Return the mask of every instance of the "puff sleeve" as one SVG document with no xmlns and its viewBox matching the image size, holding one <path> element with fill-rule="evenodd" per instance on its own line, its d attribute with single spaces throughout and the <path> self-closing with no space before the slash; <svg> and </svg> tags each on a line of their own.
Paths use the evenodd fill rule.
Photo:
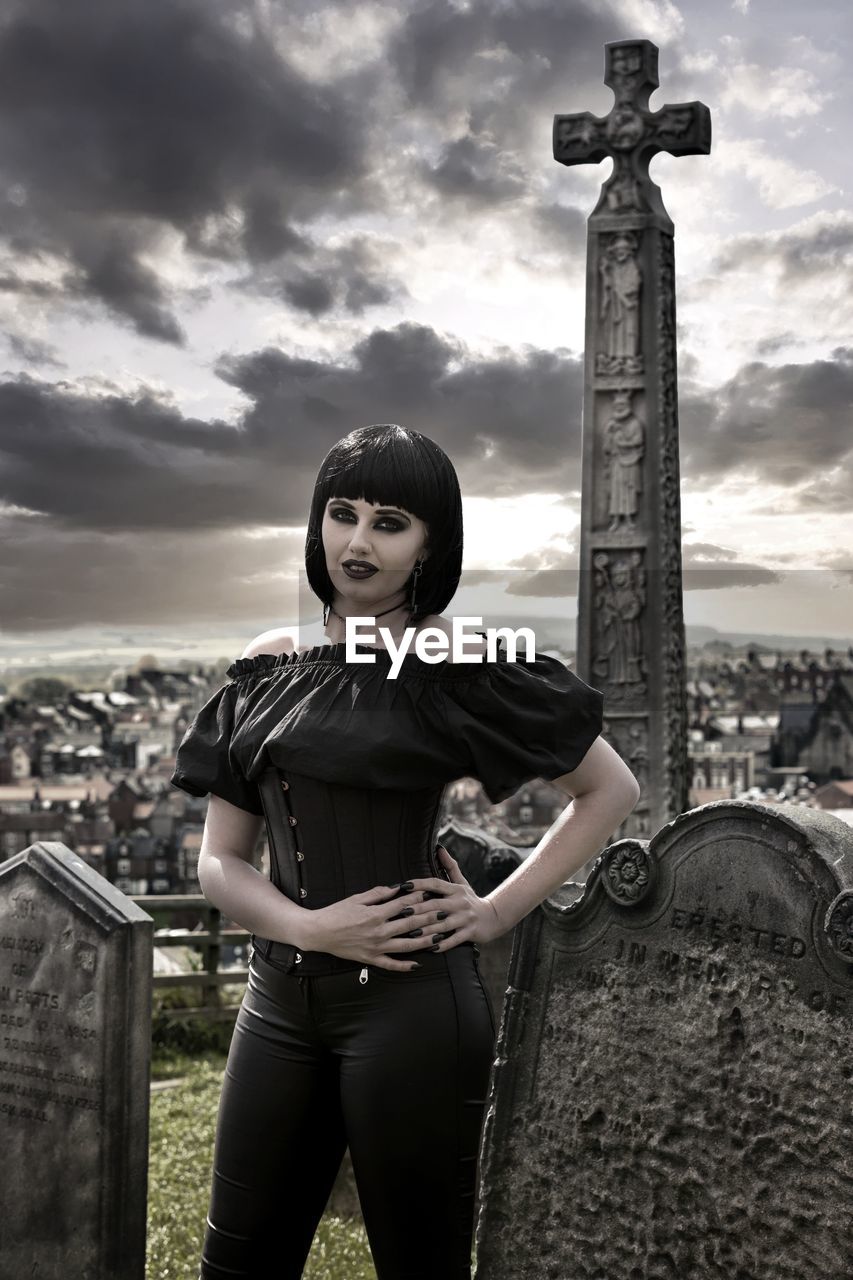
<svg viewBox="0 0 853 1280">
<path fill-rule="evenodd" d="M 584 682 L 558 659 L 539 653 L 532 660 L 491 664 L 486 680 L 469 682 L 461 699 L 455 699 L 453 731 L 461 736 L 470 752 L 473 774 L 480 782 L 491 803 L 499 803 L 534 778 L 552 780 L 575 769 L 602 730 L 604 694 Z"/>
<path fill-rule="evenodd" d="M 176 753 L 175 768 L 169 783 L 198 798 L 211 793 L 256 816 L 264 816 L 257 784 L 249 781 L 244 777 L 231 750 L 231 740 L 234 724 L 235 704 L 239 691 L 238 684 L 230 683 L 224 685 L 204 704 L 188 727 Z"/>
</svg>

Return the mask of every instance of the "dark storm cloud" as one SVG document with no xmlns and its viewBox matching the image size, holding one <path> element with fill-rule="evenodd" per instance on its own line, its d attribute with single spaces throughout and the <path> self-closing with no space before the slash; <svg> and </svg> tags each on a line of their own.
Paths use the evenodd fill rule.
<svg viewBox="0 0 853 1280">
<path fill-rule="evenodd" d="M 10 353 L 17 362 L 40 367 L 65 368 L 67 363 L 59 357 L 58 350 L 49 344 L 34 338 L 12 333 L 5 334 Z"/>
<path fill-rule="evenodd" d="M 626 37 L 620 21 L 583 3 L 534 0 L 518 0 L 497 6 L 490 0 L 474 0 L 463 9 L 445 0 L 431 0 L 414 6 L 389 43 L 388 53 L 410 105 L 428 109 L 432 118 L 447 118 L 469 110 L 472 134 L 490 131 L 498 146 L 524 137 L 532 119 L 540 114 L 546 131 L 550 136 L 550 113 L 571 110 L 608 110 L 613 97 L 602 83 L 604 41 Z M 591 101 L 580 100 L 587 91 Z"/>
<path fill-rule="evenodd" d="M 163 224 L 177 229 L 193 251 L 226 260 L 244 257 L 257 261 L 300 249 L 305 243 L 290 222 L 309 220 L 333 201 L 340 212 L 365 205 L 369 161 L 365 146 L 370 97 L 358 81 L 317 84 L 306 79 L 277 54 L 256 21 L 247 37 L 236 34 L 233 10 L 186 0 L 74 0 L 26 0 L 6 6 L 0 27 L 0 169 L 6 194 L 0 202 L 3 232 L 17 254 L 49 254 L 70 272 L 72 288 L 125 315 L 141 333 L 173 342 L 181 341 L 168 286 L 142 261 L 143 251 L 155 252 Z"/>
<path fill-rule="evenodd" d="M 75 290 L 79 295 L 96 297 L 117 313 L 124 315 L 140 335 L 175 343 L 184 344 L 185 336 L 180 326 L 170 313 L 159 277 L 135 255 L 146 248 L 144 236 L 126 233 L 125 229 L 116 227 L 104 233 L 78 236 L 75 249 L 80 271 Z"/>
<path fill-rule="evenodd" d="M 295 309 L 317 317 L 341 308 L 354 315 L 362 315 L 367 308 L 405 299 L 409 291 L 386 258 L 391 251 L 384 240 L 358 233 L 340 246 L 330 248 L 320 245 L 311 245 L 310 268 L 278 262 L 254 269 L 249 275 L 233 281 L 229 287 L 233 290 L 280 298 Z"/>
<path fill-rule="evenodd" d="M 853 262 L 853 217 L 845 216 L 841 218 L 833 217 L 771 235 L 740 236 L 717 255 L 714 267 L 714 274 L 739 273 L 745 270 L 753 271 L 765 265 L 776 266 L 782 286 L 813 282 L 816 276 L 843 273 L 850 275 Z"/>
<path fill-rule="evenodd" d="M 0 613 L 7 631 L 106 620 L 177 617 L 224 617 L 234 602 L 234 617 L 264 616 L 283 565 L 301 561 L 301 539 L 244 539 L 246 528 L 303 525 L 320 461 L 331 446 L 354 427 L 390 420 L 423 431 L 449 452 L 467 496 L 507 496 L 534 491 L 577 490 L 579 484 L 581 379 L 579 360 L 564 351 L 505 351 L 483 360 L 424 325 L 402 324 L 394 329 L 374 331 L 337 361 L 299 360 L 276 348 L 219 361 L 219 374 L 253 402 L 238 425 L 189 418 L 154 396 L 87 395 L 21 375 L 0 385 L 0 502 L 33 514 L 1 516 Z M 211 585 L 239 580 L 226 609 Z"/>
<path fill-rule="evenodd" d="M 121 394 L 99 396 L 71 391 L 67 383 L 50 384 L 24 375 L 0 385 L 0 501 L 42 514 L 63 534 L 73 528 L 114 532 L 236 524 L 246 519 L 245 497 L 239 498 L 243 466 L 240 431 L 226 424 L 183 417 L 175 407 L 146 394 L 132 400 Z"/>
<path fill-rule="evenodd" d="M 252 400 L 239 425 L 190 418 L 150 394 L 137 397 L 73 393 L 66 384 L 49 384 L 24 375 L 0 385 L 0 501 L 42 514 L 58 527 L 111 532 L 230 528 L 303 522 L 319 462 L 334 442 L 356 426 L 394 420 L 436 438 L 454 460 L 468 493 L 511 494 L 578 484 L 580 387 L 579 361 L 564 352 L 505 353 L 481 361 L 425 326 L 403 324 L 392 330 L 376 330 L 338 361 L 299 360 L 276 348 L 219 361 L 220 376 Z"/>
<path fill-rule="evenodd" d="M 340 308 L 355 314 L 406 296 L 405 267 L 368 259 L 362 236 L 329 252 L 305 230 L 316 219 L 381 209 L 418 210 L 425 188 L 441 201 L 437 213 L 451 217 L 460 201 L 482 210 L 524 198 L 536 210 L 521 154 L 533 124 L 547 141 L 551 111 L 565 109 L 565 88 L 598 81 L 589 51 L 621 33 L 580 4 L 551 5 L 519 0 L 500 11 L 478 2 L 463 13 L 447 4 L 414 5 L 386 49 L 376 47 L 374 63 L 322 83 L 308 78 L 287 60 L 287 25 L 305 23 L 305 15 L 272 9 L 276 41 L 252 6 L 203 4 L 198 0 L 75 0 L 17 0 L 0 19 L 0 226 L 17 256 L 42 255 L 65 277 L 58 291 L 70 300 L 98 302 L 148 338 L 183 344 L 184 334 L 174 314 L 179 298 L 155 265 L 164 228 L 177 230 L 189 252 L 214 260 L 250 262 L 253 270 L 240 281 L 244 292 L 272 293 L 312 317 Z M 424 163 L 419 147 L 397 145 L 395 131 L 402 114 L 408 128 L 420 123 L 438 133 L 442 148 L 433 164 Z M 57 287 L 28 279 L 26 261 L 18 273 L 6 276 L 5 287 L 26 294 Z M 449 118 L 462 99 L 469 126 L 463 134 Z M 393 113 L 400 92 L 404 109 Z"/>
<path fill-rule="evenodd" d="M 312 426 L 311 451 L 316 463 L 335 440 L 356 426 L 391 421 L 419 430 L 436 440 L 454 460 L 465 492 L 494 496 L 578 486 L 581 362 L 565 351 L 503 351 L 492 359 L 471 358 L 462 344 L 439 335 L 426 325 L 402 324 L 391 330 L 377 330 L 355 345 L 349 358 L 336 364 L 294 359 L 284 352 L 270 349 L 247 357 L 229 357 L 218 362 L 219 375 L 255 401 L 244 417 L 245 436 L 265 449 L 282 447 L 282 442 Z"/>
<path fill-rule="evenodd" d="M 805 509 L 815 504 L 839 511 L 853 510 L 853 493 L 848 480 L 853 459 L 849 424 L 853 415 L 853 350 L 837 349 L 830 359 L 776 366 L 753 361 L 741 367 L 733 377 L 712 392 L 689 385 L 682 389 L 680 408 L 682 473 L 695 485 L 714 483 L 733 473 L 757 474 L 764 482 L 794 489 L 808 477 L 819 476 L 812 498 L 807 494 L 792 495 L 792 504 Z"/>
<path fill-rule="evenodd" d="M 761 565 L 739 560 L 735 550 L 710 543 L 697 541 L 682 544 L 682 584 L 685 591 L 719 590 L 735 587 L 742 588 L 768 585 L 782 580 L 782 575 Z"/>
<path fill-rule="evenodd" d="M 304 273 L 285 282 L 282 287 L 283 294 L 295 308 L 316 316 L 332 310 L 334 302 L 334 292 L 330 282 L 321 275 Z"/>
<path fill-rule="evenodd" d="M 22 375 L 0 385 L 0 501 L 42 514 L 64 527 L 115 532 L 301 523 L 320 459 L 349 429 L 372 422 L 399 422 L 434 437 L 455 461 L 466 494 L 496 496 L 579 488 L 582 381 L 580 360 L 564 350 L 502 349 L 491 357 L 477 358 L 461 343 L 420 324 L 406 323 L 372 332 L 339 357 L 323 360 L 295 357 L 277 347 L 218 360 L 217 374 L 250 402 L 237 424 L 186 417 L 175 405 L 151 395 L 89 394 Z M 769 482 L 794 488 L 808 475 L 843 471 L 850 452 L 849 422 L 853 408 L 853 351 L 839 348 L 833 359 L 780 367 L 751 362 L 714 392 L 688 385 L 681 400 L 681 472 L 694 486 L 753 469 Z M 839 486 L 839 500 L 851 506 L 849 486 Z"/>
<path fill-rule="evenodd" d="M 360 67 L 312 79 L 288 59 L 288 28 L 303 36 L 308 12 L 197 0 L 11 0 L 0 21 L 0 228 L 21 268 L 7 275 L 5 286 L 31 298 L 40 287 L 75 302 L 94 302 L 151 339 L 178 344 L 185 340 L 175 312 L 186 296 L 157 269 L 164 233 L 177 232 L 187 250 L 203 259 L 251 265 L 239 283 L 245 293 L 273 294 L 315 318 L 337 309 L 355 314 L 406 297 L 405 262 L 366 261 L 363 235 L 330 250 L 309 230 L 316 220 L 375 212 L 421 213 L 426 196 L 436 197 L 429 216 L 453 220 L 515 202 L 532 213 L 535 234 L 541 184 L 529 179 L 531 139 L 537 172 L 556 170 L 550 155 L 550 121 L 554 110 L 609 108 L 610 95 L 599 80 L 602 42 L 624 35 L 617 23 L 576 0 L 565 5 L 521 0 L 503 7 L 476 0 L 463 11 L 447 3 L 412 3 L 384 46 L 379 40 Z M 42 258 L 62 284 L 37 282 L 26 258 Z M 551 173 L 569 201 L 577 188 L 573 174 Z"/>
<path fill-rule="evenodd" d="M 508 154 L 499 150 L 495 145 L 469 136 L 454 140 L 446 146 L 439 161 L 435 166 L 424 165 L 419 168 L 424 181 L 433 186 L 441 196 L 474 205 L 492 206 L 519 198 L 525 191 L 524 175 Z"/>
<path fill-rule="evenodd" d="M 336 360 L 299 359 L 275 347 L 218 361 L 218 374 L 251 401 L 239 424 L 194 419 L 152 396 L 74 394 L 67 383 L 44 383 L 23 375 L 0 386 L 0 503 L 32 514 L 4 516 L 6 552 L 0 553 L 0 613 L 8 630 L 123 617 L 223 617 L 236 599 L 235 617 L 266 616 L 283 567 L 301 563 L 300 535 L 246 539 L 245 530 L 266 526 L 284 530 L 304 524 L 318 465 L 332 444 L 354 427 L 390 420 L 423 431 L 441 444 L 455 463 L 465 496 L 509 497 L 532 492 L 577 492 L 580 484 L 581 367 L 578 359 L 565 351 L 505 350 L 478 359 L 461 344 L 423 325 L 375 330 Z M 848 421 L 853 403 L 853 351 L 837 351 L 834 360 L 776 368 L 753 362 L 713 394 L 689 386 L 682 402 L 681 471 L 694 487 L 753 469 L 765 480 L 790 486 L 792 514 L 807 508 L 850 510 Z M 760 580 L 760 567 L 740 562 L 726 550 L 695 546 L 684 555 L 689 584 L 700 589 Z M 210 585 L 238 581 L 226 607 Z M 805 475 L 818 476 L 804 497 L 792 491 Z M 556 554 L 543 567 L 562 567 L 564 559 Z"/>
<path fill-rule="evenodd" d="M 418 174 L 455 217 L 460 205 L 470 214 L 510 205 L 515 223 L 515 240 L 527 253 L 563 250 L 567 261 L 578 260 L 584 243 L 585 219 L 596 201 L 576 168 L 560 166 L 553 158 L 551 137 L 553 114 L 588 111 L 605 116 L 613 105 L 613 94 L 603 83 L 605 43 L 636 35 L 617 14 L 582 0 L 471 0 L 463 6 L 447 0 L 427 0 L 412 5 L 404 21 L 390 37 L 386 56 L 401 86 L 407 118 L 425 120 L 433 134 L 443 129 L 444 137 L 438 159 L 420 166 Z M 680 100 L 679 50 L 669 46 L 664 53 L 665 100 Z M 697 96 L 689 71 L 682 77 L 692 99 Z"/>
<path fill-rule="evenodd" d="M 543 203 L 534 210 L 533 221 L 546 243 L 553 249 L 561 249 L 585 261 L 587 226 L 586 218 L 580 210 L 574 207 L 556 203 Z"/>
<path fill-rule="evenodd" d="M 104 626 L 185 626 L 189 618 L 202 639 L 208 626 L 215 631 L 223 624 L 233 623 L 238 634 L 250 635 L 251 619 L 283 617 L 291 601 L 280 574 L 298 560 L 304 548 L 304 535 L 287 535 L 279 539 L 249 540 L 238 537 L 231 528 L 198 529 L 197 536 L 186 533 L 177 542 L 173 533 L 131 531 L 119 534 L 80 528 L 64 528 L 58 537 L 56 521 L 47 517 L 0 512 L 0 613 L 3 635 L 8 638 L 22 632 L 62 633 L 62 642 L 76 627 L 84 627 L 105 644 Z"/>
<path fill-rule="evenodd" d="M 757 357 L 773 356 L 784 350 L 801 345 L 803 340 L 792 331 L 786 330 L 775 334 L 770 334 L 757 340 L 754 344 L 754 350 Z"/>
<path fill-rule="evenodd" d="M 735 550 L 707 543 L 682 543 L 682 584 L 684 591 L 715 591 L 736 588 L 763 586 L 781 581 L 783 575 L 758 564 L 739 560 Z M 546 548 L 512 563 L 509 574 L 492 576 L 505 578 L 505 594 L 520 597 L 577 597 L 580 585 L 580 573 L 577 566 L 579 548 L 576 542 L 574 551 L 568 555 L 563 548 Z M 473 576 L 465 575 L 466 584 L 473 585 Z"/>
</svg>

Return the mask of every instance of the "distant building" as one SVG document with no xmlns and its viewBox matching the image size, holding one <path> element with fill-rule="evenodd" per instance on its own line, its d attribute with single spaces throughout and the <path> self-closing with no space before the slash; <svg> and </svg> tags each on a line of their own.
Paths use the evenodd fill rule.
<svg viewBox="0 0 853 1280">
<path fill-rule="evenodd" d="M 816 783 L 821 784 L 853 777 L 853 673 L 836 671 L 821 700 L 815 700 L 810 691 L 790 692 L 782 696 L 778 730 L 771 748 L 770 767 L 789 767 L 796 766 Z"/>
<path fill-rule="evenodd" d="M 827 810 L 853 810 L 853 778 L 828 783 L 818 788 L 815 793 L 815 801 L 818 807 Z"/>
</svg>

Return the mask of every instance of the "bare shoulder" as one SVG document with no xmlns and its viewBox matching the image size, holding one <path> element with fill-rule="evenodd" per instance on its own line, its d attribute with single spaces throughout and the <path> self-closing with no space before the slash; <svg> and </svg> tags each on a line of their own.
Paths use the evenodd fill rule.
<svg viewBox="0 0 853 1280">
<path fill-rule="evenodd" d="M 452 647 L 452 621 L 438 615 L 429 615 L 418 624 L 418 630 L 428 627 L 435 627 L 443 631 L 447 638 L 448 648 Z M 485 636 L 481 636 L 467 630 L 463 651 L 467 654 L 474 655 L 479 653 L 485 655 L 487 648 L 487 640 Z"/>
<path fill-rule="evenodd" d="M 262 633 L 249 642 L 241 656 L 243 658 L 249 658 L 262 653 L 272 654 L 289 653 L 296 651 L 297 647 L 291 635 L 281 628 L 273 628 Z"/>
</svg>

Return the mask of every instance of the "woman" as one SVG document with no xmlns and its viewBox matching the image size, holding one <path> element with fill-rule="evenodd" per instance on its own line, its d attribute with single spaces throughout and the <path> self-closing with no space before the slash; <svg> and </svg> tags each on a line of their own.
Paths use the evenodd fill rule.
<svg viewBox="0 0 853 1280">
<path fill-rule="evenodd" d="M 329 451 L 317 478 L 307 529 L 306 568 L 311 589 L 324 602 L 327 644 L 295 650 L 280 632 L 264 632 L 227 671 L 228 682 L 201 708 L 179 747 L 172 783 L 195 795 L 211 795 L 197 874 L 205 897 L 253 934 L 249 978 L 231 1043 L 218 1115 L 210 1205 L 199 1276 L 206 1280 L 298 1280 L 348 1145 L 378 1280 L 470 1279 L 477 1158 L 496 1029 L 493 1010 L 478 973 L 478 944 L 501 936 L 597 851 L 637 803 L 634 776 L 600 737 L 603 698 L 553 657 L 511 662 L 500 648 L 495 661 L 426 663 L 410 646 L 396 679 L 388 679 L 391 658 L 378 633 L 385 626 L 398 646 L 406 628 L 435 626 L 450 636 L 450 623 L 440 615 L 459 585 L 463 544 L 461 496 L 454 467 L 434 441 L 392 424 L 356 430 Z M 477 776 L 494 803 L 534 776 L 548 777 L 576 797 L 536 852 L 487 898 L 477 896 L 448 852 L 435 844 L 445 787 L 458 776 Z M 345 618 L 375 618 L 378 644 L 357 646 L 373 663 L 347 663 Z M 269 881 L 250 862 L 263 819 L 271 851 Z M 364 561 L 374 571 L 351 577 L 349 560 Z"/>
</svg>

